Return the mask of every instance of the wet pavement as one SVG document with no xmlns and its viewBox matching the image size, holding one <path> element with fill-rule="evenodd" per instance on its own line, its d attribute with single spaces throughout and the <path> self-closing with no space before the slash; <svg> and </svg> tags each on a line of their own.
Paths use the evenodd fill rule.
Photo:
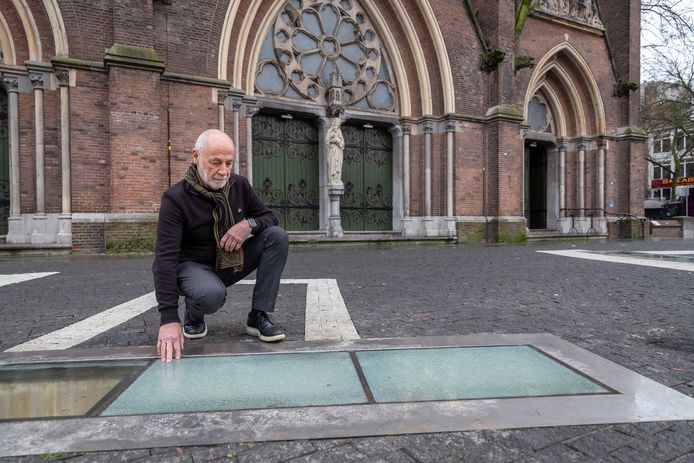
<svg viewBox="0 0 694 463">
<path fill-rule="evenodd" d="M 625 242 L 559 242 L 504 246 L 396 245 L 293 246 L 283 279 L 335 279 L 357 332 L 362 339 L 495 334 L 548 333 L 694 398 L 694 271 L 587 260 L 543 253 L 537 251 L 580 250 L 668 262 L 691 262 L 694 241 L 679 240 Z M 173 447 L 80 454 L 54 454 L 2 459 L 6 461 L 183 461 L 187 462 L 224 461 L 401 461 L 405 462 L 430 461 L 694 461 L 694 421 L 667 421 L 641 423 L 495 430 L 353 438 L 244 443 L 189 447 Z M 62 256 L 0 259 L 0 274 L 52 272 L 56 274 L 0 287 L 0 313 L 4 314 L 0 350 L 6 350 L 152 292 L 151 257 Z M 194 343 L 258 343 L 243 332 L 252 286 L 231 287 L 224 309 L 208 318 L 209 336 Z M 76 347 L 154 346 L 158 324 L 157 310 L 150 310 Z M 301 341 L 305 338 L 306 285 L 282 285 L 274 319 L 287 330 L 288 341 Z"/>
</svg>

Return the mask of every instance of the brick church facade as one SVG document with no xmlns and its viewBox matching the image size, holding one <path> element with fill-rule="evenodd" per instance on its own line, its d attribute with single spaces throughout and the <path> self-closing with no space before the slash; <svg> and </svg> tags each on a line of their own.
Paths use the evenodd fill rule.
<svg viewBox="0 0 694 463">
<path fill-rule="evenodd" d="M 639 81 L 639 1 L 517 0 L 202 0 L 0 0 L 0 233 L 8 244 L 71 246 L 73 252 L 151 250 L 161 192 L 181 179 L 190 163 L 190 151 L 199 132 L 208 128 L 222 128 L 238 146 L 234 171 L 250 178 L 258 194 L 273 208 L 294 239 L 455 238 L 462 242 L 515 241 L 536 233 L 607 235 L 614 212 L 643 216 L 646 138 L 639 126 L 639 96 L 633 83 Z M 330 137 L 336 129 L 342 144 Z"/>
</svg>

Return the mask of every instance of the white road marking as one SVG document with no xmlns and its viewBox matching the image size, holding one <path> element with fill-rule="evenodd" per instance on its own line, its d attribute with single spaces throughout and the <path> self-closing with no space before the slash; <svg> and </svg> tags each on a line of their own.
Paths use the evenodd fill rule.
<svg viewBox="0 0 694 463">
<path fill-rule="evenodd" d="M 352 321 L 340 292 L 336 279 L 310 280 L 307 286 L 305 323 L 305 340 L 352 340 L 360 338 Z"/>
<path fill-rule="evenodd" d="M 119 325 L 143 313 L 156 305 L 155 293 L 151 292 L 145 295 L 111 308 L 61 329 L 8 349 L 6 352 L 61 350 L 71 348 Z"/>
<path fill-rule="evenodd" d="M 625 256 L 618 256 L 594 253 L 584 250 L 576 249 L 578 250 L 539 251 L 537 252 L 555 255 L 608 262 L 614 263 L 638 265 L 675 270 L 694 272 L 694 263 L 670 261 L 660 261 L 651 259 Z"/>
<path fill-rule="evenodd" d="M 341 340 L 360 339 L 353 324 L 335 279 L 282 279 L 281 284 L 307 284 L 305 326 L 305 340 Z M 7 352 L 61 350 L 73 347 L 118 326 L 156 306 L 155 292 L 152 292 L 99 313 L 61 329 L 8 349 Z M 236 284 L 254 285 L 256 280 L 242 280 Z"/>
<path fill-rule="evenodd" d="M 636 251 L 636 252 L 645 254 L 662 255 L 694 255 L 694 251 L 688 250 L 679 250 L 675 251 Z"/>
<path fill-rule="evenodd" d="M 27 281 L 53 275 L 60 272 L 45 272 L 43 273 L 34 273 L 14 274 L 0 275 L 0 287 L 16 283 Z"/>
<path fill-rule="evenodd" d="M 360 338 L 352 321 L 335 279 L 281 279 L 281 284 L 307 284 L 305 322 L 305 340 L 351 340 Z M 255 284 L 255 280 L 244 280 L 238 283 L 247 284 Z"/>
</svg>

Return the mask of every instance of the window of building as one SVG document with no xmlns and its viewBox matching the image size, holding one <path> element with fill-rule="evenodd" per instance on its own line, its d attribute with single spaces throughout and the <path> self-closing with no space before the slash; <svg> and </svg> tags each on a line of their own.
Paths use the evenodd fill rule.
<svg viewBox="0 0 694 463">
<path fill-rule="evenodd" d="M 386 57 L 378 36 L 367 15 L 356 0 L 324 1 L 292 0 L 285 3 L 267 34 L 260 51 L 258 66 L 256 72 L 256 91 L 260 94 L 278 96 L 301 100 L 307 100 L 324 105 L 328 88 L 334 84 L 333 75 L 342 87 L 343 105 L 364 109 L 393 112 L 397 110 L 397 100 Z"/>
<path fill-rule="evenodd" d="M 662 179 L 662 173 L 663 169 L 659 166 L 654 166 L 653 169 L 653 179 Z"/>
<path fill-rule="evenodd" d="M 536 95 L 530 101 L 528 107 L 528 122 L 532 130 L 538 132 L 552 132 L 551 121 L 553 120 L 547 104 L 540 96 Z"/>
<path fill-rule="evenodd" d="M 667 189 L 657 189 L 653 190 L 653 199 L 661 200 L 662 201 L 666 201 L 670 199 L 670 188 L 665 188 Z"/>
<path fill-rule="evenodd" d="M 661 139 L 661 152 L 669 153 L 671 149 L 671 141 L 669 137 L 665 137 Z"/>
</svg>

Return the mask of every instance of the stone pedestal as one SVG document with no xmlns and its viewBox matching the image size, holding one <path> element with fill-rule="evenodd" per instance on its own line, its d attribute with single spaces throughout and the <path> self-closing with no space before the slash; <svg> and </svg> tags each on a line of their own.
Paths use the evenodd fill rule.
<svg viewBox="0 0 694 463">
<path fill-rule="evenodd" d="M 427 216 L 423 218 L 424 230 L 426 237 L 434 237 L 439 235 L 439 232 L 437 228 L 437 223 L 432 216 Z"/>
<path fill-rule="evenodd" d="M 47 216 L 44 214 L 38 214 L 33 216 L 32 221 L 32 228 L 30 240 L 31 244 L 50 244 L 55 243 L 55 234 L 48 234 L 48 225 Z"/>
<path fill-rule="evenodd" d="M 72 214 L 60 214 L 58 217 L 58 233 L 56 242 L 59 244 L 72 244 Z"/>
<path fill-rule="evenodd" d="M 329 229 L 328 231 L 329 237 L 334 237 L 338 238 L 344 236 L 344 232 L 341 225 L 340 204 L 341 196 L 344 195 L 344 184 L 330 184 L 328 190 L 330 201 L 330 206 Z"/>
<path fill-rule="evenodd" d="M 6 236 L 6 243 L 20 244 L 27 243 L 29 242 L 28 236 L 25 232 L 24 227 L 24 221 L 21 215 L 11 216 L 8 219 L 8 232 Z"/>
</svg>

